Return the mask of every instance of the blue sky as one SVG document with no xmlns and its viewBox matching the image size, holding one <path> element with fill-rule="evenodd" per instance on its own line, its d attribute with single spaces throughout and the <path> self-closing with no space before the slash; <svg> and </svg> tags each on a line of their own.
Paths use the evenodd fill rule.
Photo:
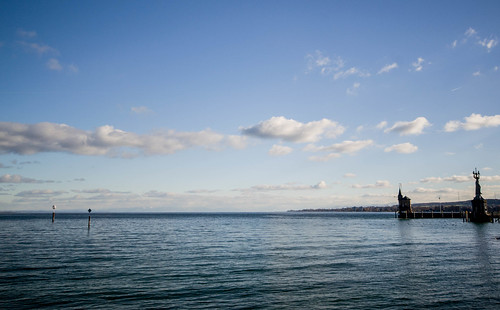
<svg viewBox="0 0 500 310">
<path fill-rule="evenodd" d="M 469 200 L 474 196 L 472 170 L 477 167 L 481 172 L 484 198 L 500 196 L 499 136 L 500 132 L 500 24 L 499 1 L 54 1 L 0 1 L 0 210 L 49 210 L 53 203 L 61 210 L 84 211 L 90 206 L 97 211 L 276 211 L 294 209 L 395 204 L 399 183 L 413 202 Z"/>
</svg>

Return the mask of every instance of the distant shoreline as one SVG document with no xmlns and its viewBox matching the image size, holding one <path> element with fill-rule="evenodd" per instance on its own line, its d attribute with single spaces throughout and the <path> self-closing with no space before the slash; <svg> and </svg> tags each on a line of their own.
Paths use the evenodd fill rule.
<svg viewBox="0 0 500 310">
<path fill-rule="evenodd" d="M 411 204 L 414 212 L 430 211 L 439 212 L 441 211 L 446 212 L 450 212 L 471 211 L 471 203 L 469 199 L 465 201 L 449 202 L 438 203 L 440 202 Z M 358 206 L 338 208 L 321 208 L 311 209 L 289 210 L 288 212 L 398 212 L 398 205 L 394 205 L 392 206 Z M 489 211 L 500 211 L 500 199 L 487 199 Z"/>
</svg>

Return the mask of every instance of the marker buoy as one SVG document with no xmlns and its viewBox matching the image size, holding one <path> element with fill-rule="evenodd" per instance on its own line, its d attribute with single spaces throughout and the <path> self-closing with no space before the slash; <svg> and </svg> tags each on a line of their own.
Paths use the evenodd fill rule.
<svg viewBox="0 0 500 310">
<path fill-rule="evenodd" d="M 88 210 L 89 214 L 88 223 L 88 228 L 90 228 L 91 224 L 91 218 L 90 214 L 92 210 L 89 208 Z"/>
</svg>

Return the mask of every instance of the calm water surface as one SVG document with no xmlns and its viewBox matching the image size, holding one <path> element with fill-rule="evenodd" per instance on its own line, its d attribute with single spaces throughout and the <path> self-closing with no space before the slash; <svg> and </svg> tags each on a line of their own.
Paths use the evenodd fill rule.
<svg viewBox="0 0 500 310">
<path fill-rule="evenodd" d="M 51 214 L 0 214 L 0 309 L 52 308 L 105 309 L 169 308 L 178 309 L 222 308 L 239 309 L 428 309 L 500 309 L 500 224 L 483 224 L 463 223 L 461 219 L 439 219 L 399 220 L 386 213 L 287 213 L 237 214 L 92 214 L 92 228 L 87 228 L 87 214 L 57 214 L 55 222 L 51 223 Z"/>
</svg>

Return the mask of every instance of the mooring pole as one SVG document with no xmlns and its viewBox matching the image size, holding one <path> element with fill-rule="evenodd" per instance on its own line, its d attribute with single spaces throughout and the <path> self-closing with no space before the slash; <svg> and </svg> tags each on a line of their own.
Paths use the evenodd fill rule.
<svg viewBox="0 0 500 310">
<path fill-rule="evenodd" d="M 92 210 L 89 208 L 88 210 L 89 214 L 88 223 L 88 227 L 90 230 L 91 222 L 91 218 L 90 214 Z"/>
<path fill-rule="evenodd" d="M 52 222 L 56 221 L 55 220 L 55 213 L 56 205 L 53 205 L 52 207 L 53 211 L 52 216 Z"/>
</svg>

